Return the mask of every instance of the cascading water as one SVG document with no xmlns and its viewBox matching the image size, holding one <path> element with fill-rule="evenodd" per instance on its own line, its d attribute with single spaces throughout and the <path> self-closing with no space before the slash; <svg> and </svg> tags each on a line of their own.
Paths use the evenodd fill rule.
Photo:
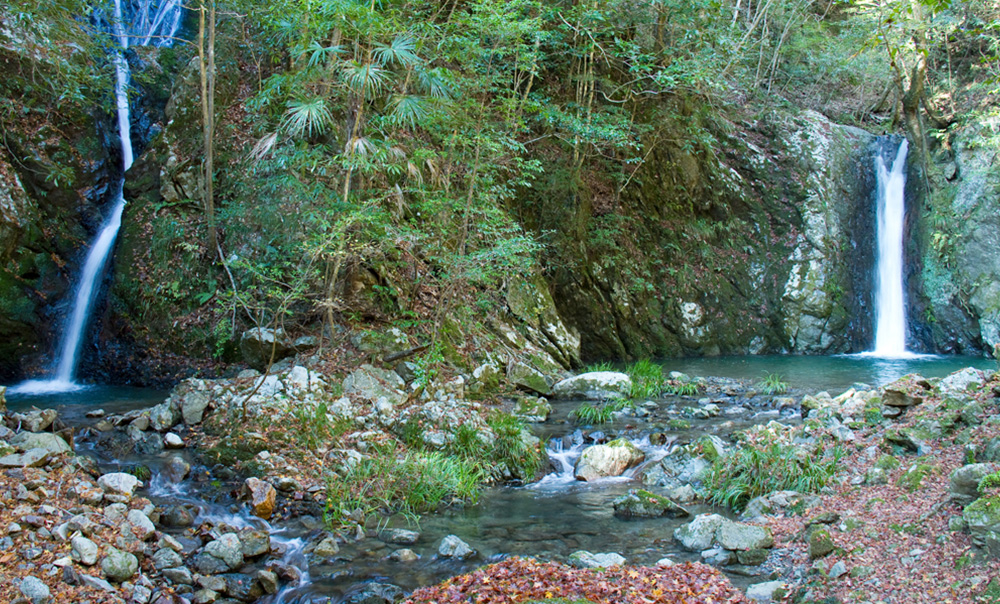
<svg viewBox="0 0 1000 604">
<path fill-rule="evenodd" d="M 907 356 L 906 345 L 906 313 L 903 276 L 904 251 L 903 246 L 905 207 L 905 170 L 908 144 L 905 138 L 898 148 L 891 168 L 887 168 L 881 153 L 877 154 L 876 163 L 878 192 L 877 203 L 877 235 L 878 239 L 876 308 L 877 316 L 874 356 L 891 357 Z"/>
<path fill-rule="evenodd" d="M 99 292 L 99 284 L 119 230 L 125 203 L 123 195 L 124 177 L 114 187 L 115 193 L 111 211 L 90 248 L 76 286 L 73 307 L 64 329 L 54 376 L 46 380 L 30 380 L 13 387 L 9 392 L 24 394 L 41 394 L 72 391 L 82 388 L 75 381 L 82 343 L 95 301 Z M 134 156 L 130 132 L 131 119 L 128 92 L 130 74 L 125 52 L 130 44 L 164 46 L 170 45 L 180 25 L 183 9 L 182 0 L 136 0 L 123 5 L 122 0 L 115 0 L 110 24 L 110 31 L 118 43 L 112 58 L 116 72 L 115 87 L 118 126 L 123 164 L 122 175 L 132 166 Z"/>
</svg>

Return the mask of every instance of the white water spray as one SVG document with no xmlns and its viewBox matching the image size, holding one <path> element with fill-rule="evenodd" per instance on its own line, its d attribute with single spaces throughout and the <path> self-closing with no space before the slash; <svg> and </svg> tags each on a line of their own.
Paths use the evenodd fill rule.
<svg viewBox="0 0 1000 604">
<path fill-rule="evenodd" d="M 905 198 L 905 169 L 908 144 L 905 138 L 899 147 L 892 168 L 888 170 L 880 153 L 876 160 L 878 195 L 877 203 L 878 271 L 878 286 L 876 300 L 877 323 L 874 356 L 893 357 L 909 356 L 906 350 L 906 310 L 903 279 Z"/>
<path fill-rule="evenodd" d="M 77 282 L 72 311 L 67 321 L 62 337 L 54 377 L 46 380 L 29 380 L 10 389 L 11 394 L 43 394 L 74 391 L 82 388 L 75 380 L 83 339 L 99 290 L 99 284 L 119 230 L 125 204 L 123 194 L 124 178 L 115 186 L 115 199 L 110 213 L 92 244 Z M 134 155 L 130 133 L 131 120 L 128 93 L 130 76 L 128 64 L 124 54 L 131 42 L 146 45 L 166 46 L 170 44 L 180 25 L 182 10 L 181 0 L 140 0 L 123 6 L 122 0 L 115 0 L 110 26 L 119 46 L 114 50 L 115 88 L 117 119 L 123 162 L 123 174 L 132 166 Z"/>
</svg>

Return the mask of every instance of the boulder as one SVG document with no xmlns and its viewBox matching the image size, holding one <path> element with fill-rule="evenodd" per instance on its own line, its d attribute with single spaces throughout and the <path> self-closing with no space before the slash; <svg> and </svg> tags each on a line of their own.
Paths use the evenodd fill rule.
<svg viewBox="0 0 1000 604">
<path fill-rule="evenodd" d="M 984 381 L 984 377 L 982 372 L 971 367 L 968 367 L 953 373 L 940 380 L 937 385 L 938 390 L 942 393 L 953 392 L 965 392 L 972 386 L 980 386 Z"/>
<path fill-rule="evenodd" d="M 321 540 L 316 546 L 313 551 L 313 554 L 321 558 L 331 558 L 335 556 L 339 553 L 339 546 L 335 537 L 329 536 Z"/>
<path fill-rule="evenodd" d="M 546 422 L 552 411 L 552 405 L 543 397 L 529 397 L 520 399 L 514 410 L 514 415 L 527 422 Z"/>
<path fill-rule="evenodd" d="M 217 539 L 208 543 L 204 549 L 204 553 L 208 555 L 224 562 L 229 569 L 235 570 L 242 566 L 244 560 L 240 541 L 238 537 L 235 533 L 228 533 L 221 536 Z"/>
<path fill-rule="evenodd" d="M 529 365 L 519 362 L 514 361 L 509 364 L 507 370 L 507 381 L 519 389 L 536 393 L 542 396 L 547 396 L 551 393 L 551 388 L 543 374 Z"/>
<path fill-rule="evenodd" d="M 11 454 L 0 457 L 0 467 L 20 468 L 45 466 L 52 454 L 47 450 L 40 448 L 35 448 L 26 451 L 22 454 Z"/>
<path fill-rule="evenodd" d="M 52 409 L 47 409 L 41 410 L 37 409 L 33 409 L 29 411 L 20 413 L 14 413 L 12 419 L 19 424 L 21 430 L 35 433 L 43 431 L 51 426 L 58 416 L 57 412 Z"/>
<path fill-rule="evenodd" d="M 398 405 L 408 400 L 405 391 L 405 382 L 396 372 L 380 369 L 366 363 L 343 379 L 343 389 L 345 394 L 357 396 L 372 402 L 384 397 L 392 404 Z"/>
<path fill-rule="evenodd" d="M 183 421 L 186 425 L 191 426 L 198 424 L 203 420 L 205 411 L 206 411 L 211 401 L 210 394 L 206 392 L 197 390 L 192 390 L 182 397 L 180 404 L 180 408 Z"/>
<path fill-rule="evenodd" d="M 283 329 L 254 328 L 244 332 L 241 336 L 239 346 L 244 362 L 254 368 L 262 371 L 266 369 L 269 363 L 274 363 L 295 353 L 294 347 L 288 340 Z"/>
<path fill-rule="evenodd" d="M 269 553 L 271 551 L 269 532 L 263 530 L 247 528 L 239 531 L 239 537 L 241 545 L 241 550 L 245 558 L 252 558 Z"/>
<path fill-rule="evenodd" d="M 178 455 L 173 455 L 165 462 L 161 471 L 162 475 L 170 482 L 176 484 L 181 482 L 189 475 L 191 467 L 189 463 L 182 457 Z"/>
<path fill-rule="evenodd" d="M 963 466 L 956 469 L 950 474 L 950 491 L 952 499 L 963 504 L 967 504 L 979 497 L 979 484 L 985 476 L 1000 471 L 1000 463 L 977 463 Z"/>
<path fill-rule="evenodd" d="M 569 564 L 577 568 L 609 568 L 625 564 L 626 559 L 618 553 L 599 553 L 595 554 L 585 550 L 581 550 L 570 555 L 568 559 Z"/>
<path fill-rule="evenodd" d="M 160 570 L 181 567 L 183 564 L 183 559 L 179 553 L 169 548 L 160 548 L 152 555 L 152 562 L 155 569 Z"/>
<path fill-rule="evenodd" d="M 153 407 L 149 411 L 150 427 L 159 432 L 166 432 L 180 421 L 181 417 L 180 411 L 176 408 L 172 402 L 168 400 Z"/>
<path fill-rule="evenodd" d="M 419 540 L 420 536 L 419 532 L 404 529 L 392 528 L 388 528 L 379 532 L 378 538 L 385 543 L 401 545 L 413 545 Z"/>
<path fill-rule="evenodd" d="M 780 602 L 784 597 L 787 590 L 787 585 L 782 581 L 776 580 L 750 585 L 747 589 L 746 596 L 748 600 L 765 604 L 776 602 Z"/>
<path fill-rule="evenodd" d="M 753 499 L 749 502 L 739 518 L 744 521 L 750 520 L 763 516 L 771 516 L 784 515 L 789 508 L 793 508 L 797 510 L 806 510 L 818 504 L 821 500 L 818 496 L 800 493 L 795 491 L 777 491 Z"/>
<path fill-rule="evenodd" d="M 185 444 L 181 437 L 175 433 L 171 432 L 165 435 L 163 441 L 164 447 L 167 449 L 180 449 L 185 447 Z"/>
<path fill-rule="evenodd" d="M 101 569 L 105 576 L 111 581 L 120 583 L 128 580 L 138 571 L 138 559 L 132 554 L 109 546 L 107 555 L 101 560 Z"/>
<path fill-rule="evenodd" d="M 715 533 L 715 539 L 721 546 L 728 550 L 744 551 L 770 548 L 774 546 L 774 538 L 769 528 L 735 522 L 726 520 L 720 524 Z"/>
<path fill-rule="evenodd" d="M 48 604 L 51 600 L 51 594 L 48 586 L 40 580 L 32 576 L 27 576 L 20 582 L 19 590 L 24 597 L 31 604 Z"/>
<path fill-rule="evenodd" d="M 447 535 L 441 542 L 438 549 L 438 555 L 443 558 L 452 558 L 461 560 L 465 560 L 471 558 L 476 555 L 476 551 L 458 537 L 454 535 Z"/>
<path fill-rule="evenodd" d="M 623 396 L 628 396 L 632 387 L 632 381 L 626 373 L 607 371 L 585 373 L 558 382 L 552 388 L 553 397 L 568 399 L 577 399 L 600 400 L 618 395 Z"/>
<path fill-rule="evenodd" d="M 276 498 L 276 490 L 274 486 L 267 482 L 253 477 L 246 479 L 244 485 L 245 491 L 249 494 L 251 501 L 251 509 L 255 516 L 259 517 L 266 520 L 272 516 L 275 506 Z"/>
<path fill-rule="evenodd" d="M 404 592 L 400 587 L 390 584 L 372 582 L 374 583 L 363 583 L 352 588 L 341 600 L 342 604 L 393 604 L 398 601 L 402 600 Z"/>
<path fill-rule="evenodd" d="M 645 458 L 645 454 L 627 439 L 616 439 L 604 445 L 594 445 L 584 450 L 577 463 L 574 473 L 577 480 L 590 481 L 603 477 L 618 476 L 627 470 L 640 464 Z"/>
<path fill-rule="evenodd" d="M 232 598 L 245 602 L 253 602 L 264 595 L 264 591 L 255 577 L 249 575 L 238 573 L 227 573 L 219 576 L 225 581 L 225 593 Z"/>
<path fill-rule="evenodd" d="M 102 476 L 98 479 L 98 484 L 106 494 L 122 496 L 129 498 L 133 496 L 134 490 L 137 486 L 141 486 L 141 482 L 135 476 L 125 473 L 110 473 Z"/>
<path fill-rule="evenodd" d="M 150 519 L 140 510 L 134 509 L 129 511 L 126 517 L 126 523 L 133 534 L 140 540 L 144 541 L 155 535 L 155 527 Z"/>
<path fill-rule="evenodd" d="M 98 553 L 98 547 L 94 542 L 87 538 L 82 536 L 74 536 L 71 541 L 71 558 L 86 566 L 92 566 L 97 563 Z"/>
<path fill-rule="evenodd" d="M 711 467 L 711 463 L 697 447 L 689 445 L 676 449 L 644 472 L 643 481 L 646 486 L 658 486 L 673 489 L 688 485 L 699 486 Z"/>
<path fill-rule="evenodd" d="M 966 524 L 975 544 L 984 549 L 994 558 L 1000 558 L 1000 496 L 993 496 L 978 499 L 963 509 L 962 517 Z"/>
<path fill-rule="evenodd" d="M 690 551 L 698 552 L 708 549 L 714 541 L 717 530 L 727 520 L 720 515 L 716 514 L 700 514 L 691 522 L 675 529 L 673 536 L 684 548 Z"/>
<path fill-rule="evenodd" d="M 670 517 L 685 517 L 690 515 L 688 511 L 667 498 L 644 490 L 631 489 L 624 495 L 613 500 L 614 515 L 621 518 L 653 518 L 665 516 Z"/>
</svg>

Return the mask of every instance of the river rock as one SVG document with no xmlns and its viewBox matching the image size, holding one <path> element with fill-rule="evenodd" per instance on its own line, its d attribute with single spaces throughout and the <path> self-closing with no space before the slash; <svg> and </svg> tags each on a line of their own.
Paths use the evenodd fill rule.
<svg viewBox="0 0 1000 604">
<path fill-rule="evenodd" d="M 106 495 L 120 496 L 131 499 L 137 486 L 141 486 L 141 482 L 134 476 L 130 474 L 117 472 L 119 473 L 109 473 L 101 476 L 98 480 L 98 485 L 102 488 Z"/>
<path fill-rule="evenodd" d="M 785 594 L 788 586 L 783 582 L 778 580 L 768 582 L 753 584 L 747 590 L 746 595 L 749 600 L 763 604 L 767 604 L 781 601 Z"/>
<path fill-rule="evenodd" d="M 403 598 L 403 590 L 397 586 L 385 583 L 364 583 L 351 588 L 342 600 L 342 604 L 393 604 Z"/>
<path fill-rule="evenodd" d="M 714 543 L 716 532 L 726 519 L 717 514 L 700 514 L 691 522 L 676 528 L 672 536 L 688 551 L 698 552 L 708 549 Z"/>
<path fill-rule="evenodd" d="M 552 411 L 552 405 L 543 397 L 529 397 L 527 398 L 522 398 L 518 403 L 513 412 L 517 416 L 524 421 L 529 422 L 546 422 Z"/>
<path fill-rule="evenodd" d="M 665 497 L 643 490 L 630 489 L 625 495 L 613 500 L 614 515 L 621 518 L 652 518 L 665 516 L 670 517 L 685 517 L 690 515 L 688 511 Z"/>
<path fill-rule="evenodd" d="M 405 383 L 401 377 L 393 371 L 383 370 L 368 364 L 364 364 L 345 378 L 343 382 L 343 389 L 345 394 L 352 395 L 374 402 L 383 397 L 394 405 L 400 405 L 408 399 L 404 391 Z"/>
<path fill-rule="evenodd" d="M 19 590 L 24 597 L 32 604 L 48 604 L 51 600 L 50 588 L 44 583 L 35 577 L 31 576 L 27 576 L 21 582 L 19 586 Z"/>
<path fill-rule="evenodd" d="M 275 507 L 276 497 L 276 490 L 273 485 L 265 481 L 252 477 L 247 479 L 244 484 L 245 490 L 250 494 L 252 512 L 258 517 L 267 520 L 272 516 Z"/>
<path fill-rule="evenodd" d="M 102 571 L 109 580 L 120 583 L 129 579 L 138 571 L 138 559 L 132 554 L 109 546 L 107 555 L 102 559 L 101 564 Z"/>
<path fill-rule="evenodd" d="M 762 516 L 783 515 L 790 507 L 799 510 L 806 510 L 816 505 L 821 501 L 818 496 L 800 493 L 795 491 L 777 491 L 769 494 L 757 497 L 751 500 L 747 505 L 740 517 L 743 521 L 751 520 Z"/>
<path fill-rule="evenodd" d="M 188 568 L 181 566 L 173 568 L 166 568 L 161 571 L 163 576 L 168 580 L 177 585 L 194 585 L 194 580 L 191 572 Z"/>
<path fill-rule="evenodd" d="M 211 399 L 209 393 L 197 390 L 193 390 L 186 393 L 182 399 L 180 404 L 182 419 L 186 425 L 191 426 L 198 424 L 202 421 L 206 410 L 210 403 Z"/>
<path fill-rule="evenodd" d="M 181 482 L 187 477 L 190 472 L 191 466 L 184 458 L 178 455 L 171 455 L 162 468 L 162 473 L 165 478 L 172 483 L 177 484 Z"/>
<path fill-rule="evenodd" d="M 583 373 L 577 376 L 560 381 L 551 388 L 554 397 L 566 399 L 577 399 L 600 400 L 616 396 L 628 396 L 632 388 L 632 380 L 626 373 L 607 371 Z"/>
<path fill-rule="evenodd" d="M 599 553 L 595 554 L 584 550 L 572 553 L 568 558 L 568 563 L 572 566 L 578 568 L 608 568 L 624 565 L 627 559 L 617 553 Z"/>
<path fill-rule="evenodd" d="M 271 550 L 270 537 L 267 531 L 247 528 L 240 531 L 239 536 L 241 546 L 241 550 L 245 558 L 252 558 L 266 554 Z"/>
<path fill-rule="evenodd" d="M 42 410 L 34 409 L 33 410 L 21 413 L 14 413 L 12 419 L 20 424 L 20 428 L 29 432 L 35 433 L 43 431 L 51 426 L 58 416 L 57 412 L 52 409 L 46 409 Z"/>
<path fill-rule="evenodd" d="M 47 450 L 40 448 L 36 448 L 25 451 L 23 454 L 12 454 L 0 457 L 0 467 L 16 468 L 37 467 L 43 467 L 48 461 L 52 454 Z"/>
<path fill-rule="evenodd" d="M 392 528 L 388 528 L 379 532 L 378 537 L 380 540 L 386 543 L 401 545 L 413 545 L 419 540 L 420 536 L 419 532 L 404 529 Z"/>
<path fill-rule="evenodd" d="M 217 539 L 208 543 L 204 549 L 204 553 L 222 561 L 231 569 L 235 570 L 242 566 L 244 560 L 241 545 L 238 536 L 234 533 L 228 533 L 221 536 Z"/>
<path fill-rule="evenodd" d="M 72 448 L 65 440 L 56 434 L 45 432 L 36 433 L 22 432 L 10 439 L 10 444 L 22 451 L 38 448 L 44 449 L 54 455 L 71 452 Z"/>
<path fill-rule="evenodd" d="M 335 556 L 339 553 L 339 546 L 335 537 L 331 536 L 326 537 L 317 544 L 313 551 L 314 555 L 321 558 L 331 558 Z"/>
<path fill-rule="evenodd" d="M 149 411 L 150 427 L 158 432 L 165 432 L 170 429 L 180 421 L 180 412 L 171 401 L 168 400 L 153 407 Z"/>
<path fill-rule="evenodd" d="M 179 567 L 183 565 L 183 559 L 179 553 L 169 548 L 159 548 L 151 557 L 154 568 L 160 570 Z"/>
<path fill-rule="evenodd" d="M 952 392 L 967 392 L 971 386 L 980 386 L 984 381 L 984 377 L 982 372 L 971 367 L 968 367 L 951 374 L 940 380 L 937 385 L 938 390 L 943 393 Z"/>
<path fill-rule="evenodd" d="M 455 535 L 449 535 L 442 539 L 438 549 L 438 555 L 443 558 L 453 558 L 461 560 L 466 560 L 476 555 L 476 551 L 471 548 L 468 544 Z"/>
<path fill-rule="evenodd" d="M 262 371 L 266 369 L 269 362 L 276 362 L 294 353 L 294 348 L 287 339 L 284 330 L 280 329 L 260 328 L 254 328 L 244 332 L 241 336 L 239 346 L 244 361 L 252 367 Z"/>
<path fill-rule="evenodd" d="M 699 486 L 711 467 L 711 461 L 705 458 L 697 446 L 689 445 L 676 449 L 645 471 L 643 477 L 643 483 L 648 486 L 659 486 L 669 489 L 673 489 L 689 485 Z"/>
<path fill-rule="evenodd" d="M 99 551 L 97 546 L 94 542 L 87 538 L 82 536 L 74 536 L 71 541 L 71 555 L 73 559 L 86 566 L 93 566 L 97 561 Z"/>
<path fill-rule="evenodd" d="M 529 365 L 516 361 L 512 361 L 507 368 L 507 381 L 519 389 L 530 391 L 542 396 L 547 396 L 551 393 L 551 388 L 543 374 Z"/>
<path fill-rule="evenodd" d="M 984 477 L 1000 470 L 1000 463 L 977 463 L 963 466 L 956 469 L 950 474 L 950 491 L 952 499 L 963 504 L 968 504 L 979 496 L 978 486 Z"/>
<path fill-rule="evenodd" d="M 770 548 L 774 546 L 773 536 L 769 528 L 735 522 L 727 520 L 720 524 L 715 533 L 715 539 L 721 546 L 728 550 L 744 551 Z"/>
<path fill-rule="evenodd" d="M 984 549 L 994 558 L 1000 558 L 1000 496 L 994 496 L 980 498 L 964 508 L 962 516 L 973 539 L 973 543 Z"/>
<path fill-rule="evenodd" d="M 244 602 L 253 602 L 265 594 L 256 578 L 254 576 L 238 573 L 228 573 L 219 576 L 225 580 L 225 593 L 231 597 Z"/>
<path fill-rule="evenodd" d="M 409 548 L 401 548 L 390 553 L 386 558 L 391 561 L 406 563 L 413 562 L 419 559 L 421 557 Z"/>
<path fill-rule="evenodd" d="M 163 442 L 165 449 L 181 449 L 185 447 L 185 443 L 181 437 L 175 433 L 170 432 L 164 435 Z"/>
<path fill-rule="evenodd" d="M 627 439 L 616 439 L 605 445 L 594 445 L 584 450 L 577 463 L 574 474 L 577 480 L 590 481 L 603 477 L 618 476 L 627 470 L 640 464 L 645 458 L 645 454 Z"/>
</svg>

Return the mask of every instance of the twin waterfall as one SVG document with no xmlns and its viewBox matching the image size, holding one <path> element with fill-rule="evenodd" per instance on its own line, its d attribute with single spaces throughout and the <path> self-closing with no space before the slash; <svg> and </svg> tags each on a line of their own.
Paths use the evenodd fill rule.
<svg viewBox="0 0 1000 604">
<path fill-rule="evenodd" d="M 83 341 L 96 299 L 100 289 L 99 285 L 119 230 L 125 205 L 123 194 L 124 176 L 114 187 L 115 192 L 111 210 L 90 248 L 76 286 L 73 307 L 64 329 L 54 374 L 51 379 L 26 381 L 11 389 L 10 393 L 37 394 L 68 392 L 82 388 L 75 381 Z M 114 0 L 113 13 L 107 27 L 118 43 L 112 58 L 116 75 L 115 91 L 118 127 L 123 162 L 122 175 L 131 167 L 134 156 L 130 132 L 131 117 L 128 92 L 130 75 L 125 53 L 130 45 L 169 46 L 180 25 L 183 12 L 182 0 Z"/>
<path fill-rule="evenodd" d="M 905 171 L 908 144 L 905 138 L 899 146 L 891 167 L 887 169 L 882 153 L 878 153 L 876 161 L 877 179 L 877 242 L 876 341 L 872 356 L 883 357 L 899 357 L 912 356 L 906 349 L 906 310 L 904 288 L 904 225 L 905 211 L 904 194 L 906 178 Z"/>
</svg>

